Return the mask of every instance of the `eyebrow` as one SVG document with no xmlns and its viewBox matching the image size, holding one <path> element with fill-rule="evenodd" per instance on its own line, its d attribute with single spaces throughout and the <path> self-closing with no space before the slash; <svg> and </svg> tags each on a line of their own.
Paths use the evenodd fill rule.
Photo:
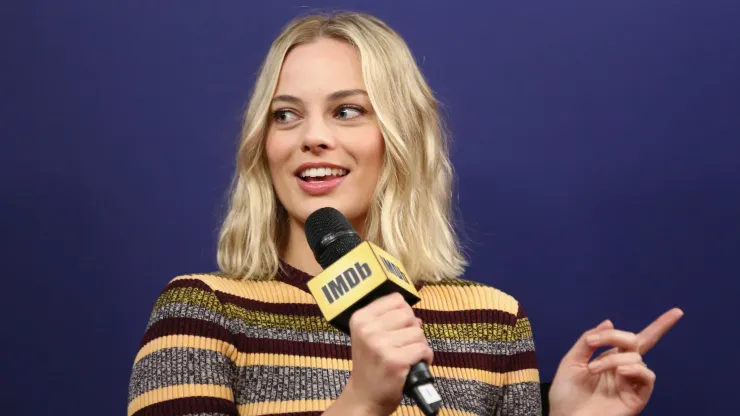
<svg viewBox="0 0 740 416">
<path fill-rule="evenodd" d="M 340 90 L 329 94 L 327 98 L 332 101 L 341 99 L 356 95 L 368 95 L 366 91 L 362 89 L 352 89 L 348 90 Z M 300 98 L 290 95 L 277 95 L 272 100 L 273 103 L 279 101 L 299 104 L 303 101 Z"/>
</svg>

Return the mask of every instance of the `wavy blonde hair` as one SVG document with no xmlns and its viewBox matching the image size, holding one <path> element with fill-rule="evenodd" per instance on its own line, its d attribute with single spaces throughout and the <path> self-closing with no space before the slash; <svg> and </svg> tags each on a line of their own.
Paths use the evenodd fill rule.
<svg viewBox="0 0 740 416">
<path fill-rule="evenodd" d="M 378 245 L 400 260 L 414 280 L 434 280 L 459 277 L 467 264 L 454 228 L 452 210 L 452 192 L 453 170 L 448 154 L 448 135 L 439 113 L 439 104 L 423 77 L 407 45 L 397 33 L 377 18 L 367 14 L 352 12 L 336 12 L 328 14 L 313 14 L 292 20 L 273 43 L 261 67 L 245 116 L 237 155 L 235 176 L 232 182 L 228 213 L 220 231 L 217 258 L 220 269 L 227 275 L 240 279 L 270 278 L 278 272 L 280 251 L 288 238 L 287 214 L 274 193 L 265 153 L 265 143 L 269 120 L 270 103 L 276 88 L 283 60 L 292 48 L 324 37 L 346 42 L 357 49 L 361 58 L 363 75 L 370 101 L 375 110 L 385 144 L 383 167 L 373 203 L 369 209 L 363 233 L 366 239 Z"/>
</svg>

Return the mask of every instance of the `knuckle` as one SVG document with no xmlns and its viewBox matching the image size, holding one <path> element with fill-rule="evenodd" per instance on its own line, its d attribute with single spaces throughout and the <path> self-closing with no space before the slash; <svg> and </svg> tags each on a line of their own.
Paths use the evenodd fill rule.
<svg viewBox="0 0 740 416">
<path fill-rule="evenodd" d="M 357 337 L 363 340 L 368 340 L 368 345 L 373 345 L 374 343 L 373 341 L 375 337 L 372 336 L 372 330 L 369 326 L 365 325 L 362 325 L 357 328 L 356 327 L 355 333 Z"/>
<path fill-rule="evenodd" d="M 429 346 L 429 343 L 427 339 L 425 334 L 424 334 L 423 330 L 419 330 L 418 333 L 417 337 L 418 341 L 424 344 L 425 345 Z"/>
<path fill-rule="evenodd" d="M 394 293 L 392 293 L 389 297 L 396 305 L 401 303 L 402 302 L 406 303 L 403 297 L 400 293 L 396 292 Z"/>
<path fill-rule="evenodd" d="M 384 355 L 382 359 L 382 363 L 384 367 L 388 369 L 392 374 L 404 368 L 405 362 L 401 359 L 392 356 Z"/>
<path fill-rule="evenodd" d="M 364 315 L 362 310 L 358 310 L 358 311 L 352 314 L 350 318 L 349 323 L 350 329 L 354 329 L 361 328 L 364 324 Z"/>
<path fill-rule="evenodd" d="M 389 344 L 387 340 L 380 337 L 373 337 L 368 343 L 370 348 L 375 351 L 380 355 L 385 356 L 392 357 L 392 354 L 388 350 L 388 346 Z"/>
<path fill-rule="evenodd" d="M 430 360 L 431 361 L 434 357 L 434 352 L 432 348 L 427 345 L 427 351 L 428 357 Z"/>
<path fill-rule="evenodd" d="M 434 354 L 432 350 L 430 348 L 426 348 L 424 351 L 422 358 L 425 361 L 429 364 L 431 364 L 432 363 L 434 358 Z"/>
</svg>

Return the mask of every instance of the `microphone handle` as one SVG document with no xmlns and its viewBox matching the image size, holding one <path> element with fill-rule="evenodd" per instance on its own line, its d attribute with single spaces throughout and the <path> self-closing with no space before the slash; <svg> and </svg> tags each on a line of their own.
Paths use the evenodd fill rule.
<svg viewBox="0 0 740 416">
<path fill-rule="evenodd" d="M 442 401 L 433 384 L 434 379 L 426 363 L 422 361 L 412 366 L 407 376 L 404 388 L 404 393 L 415 401 L 417 405 L 422 411 L 427 416 L 437 415 L 442 405 Z"/>
</svg>

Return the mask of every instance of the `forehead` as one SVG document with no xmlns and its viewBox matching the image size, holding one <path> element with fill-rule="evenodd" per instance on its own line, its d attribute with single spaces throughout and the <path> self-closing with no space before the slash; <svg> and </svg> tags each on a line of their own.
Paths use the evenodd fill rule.
<svg viewBox="0 0 740 416">
<path fill-rule="evenodd" d="M 360 56 L 356 49 L 347 43 L 332 39 L 321 39 L 314 42 L 298 46 L 289 52 L 283 63 L 278 82 L 276 94 L 290 94 L 299 96 L 304 95 L 325 94 L 344 89 L 364 89 L 364 84 Z"/>
</svg>

